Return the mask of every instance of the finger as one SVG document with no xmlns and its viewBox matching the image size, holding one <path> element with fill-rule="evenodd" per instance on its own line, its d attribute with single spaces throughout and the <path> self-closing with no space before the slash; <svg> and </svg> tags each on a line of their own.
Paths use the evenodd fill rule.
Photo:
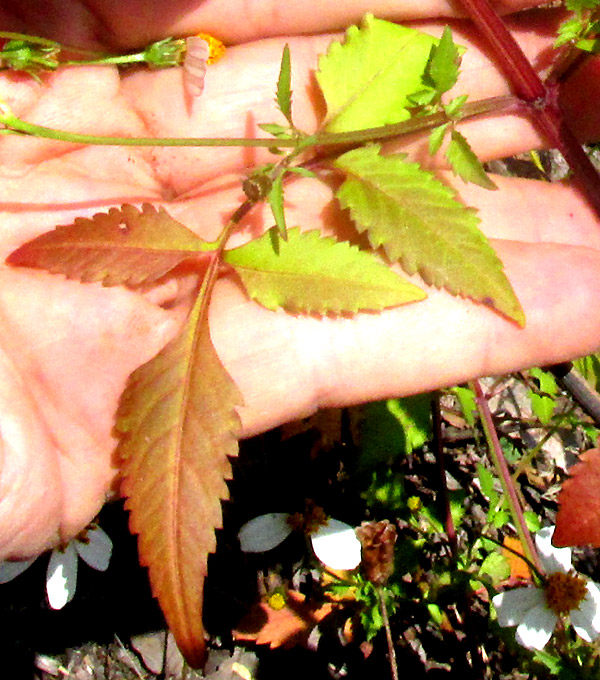
<svg viewBox="0 0 600 680">
<path fill-rule="evenodd" d="M 527 365 L 538 365 L 583 355 L 600 347 L 600 315 L 594 302 L 600 270 L 600 236 L 595 215 L 569 187 L 532 181 L 497 178 L 501 190 L 492 192 L 464 184 L 468 199 L 476 198 L 481 207 L 482 228 L 491 238 L 528 317 L 524 330 L 486 308 L 428 287 L 428 300 L 377 315 L 363 314 L 349 320 L 316 319 L 269 312 L 247 302 L 235 284 L 221 284 L 212 309 L 211 327 L 217 350 L 241 387 L 245 399 L 244 420 L 248 434 L 308 413 L 318 406 L 353 403 L 398 394 L 405 394 L 459 382 L 473 375 L 508 372 Z M 304 179 L 288 188 L 287 207 L 290 224 L 300 224 L 306 229 L 317 228 L 340 235 L 348 228 L 344 214 L 332 206 L 331 188 Z M 261 233 L 270 219 L 267 211 L 257 214 L 248 228 Z M 199 212 L 200 198 L 181 209 L 183 218 Z M 239 342 L 239 329 L 243 329 L 244 343 Z M 394 367 L 388 375 L 388 359 Z"/>
<path fill-rule="evenodd" d="M 314 79 L 314 71 L 320 54 L 325 53 L 331 41 L 338 36 L 325 35 L 282 40 L 276 39 L 243 45 L 229 50 L 225 58 L 210 68 L 207 74 L 204 94 L 190 106 L 184 95 L 180 75 L 177 71 L 139 72 L 126 78 L 123 91 L 146 123 L 152 136 L 267 137 L 258 127 L 259 123 L 283 121 L 276 108 L 273 95 L 278 74 L 280 56 L 286 41 L 291 47 L 293 78 L 293 113 L 297 126 L 309 132 L 314 131 L 325 113 L 322 99 Z M 191 191 L 194 186 L 208 180 L 217 168 L 222 172 L 234 172 L 250 166 L 271 161 L 273 157 L 264 149 L 157 149 L 154 154 L 157 174 L 177 194 Z M 531 122 L 523 116 L 490 117 L 461 125 L 478 154 L 485 160 L 540 146 L 543 142 Z M 509 87 L 478 41 L 462 24 L 458 26 L 456 41 L 467 46 L 461 77 L 453 94 L 469 93 L 471 101 L 509 93 Z M 547 18 L 544 24 L 546 31 L 538 30 L 538 20 L 520 24 L 516 35 L 532 58 L 547 49 L 551 40 Z M 416 159 L 430 161 L 426 148 L 426 135 L 400 139 L 390 150 L 409 151 Z M 422 29 L 439 35 L 444 26 L 429 24 Z"/>
<path fill-rule="evenodd" d="M 31 83 L 26 89 L 14 87 L 8 80 L 0 81 L 0 96 L 31 122 L 77 131 L 121 136 L 267 137 L 257 126 L 263 122 L 281 121 L 273 97 L 283 45 L 288 41 L 292 49 L 294 109 L 295 124 L 309 132 L 315 130 L 324 113 L 324 105 L 312 74 L 319 58 L 336 36 L 325 35 L 288 40 L 276 39 L 231 48 L 224 59 L 209 68 L 204 95 L 190 103 L 185 95 L 180 70 L 142 71 L 126 76 L 120 91 L 115 71 L 108 69 L 69 69 L 48 79 L 49 87 L 42 89 Z M 146 200 L 183 194 L 219 173 L 240 172 L 254 165 L 272 161 L 273 156 L 263 149 L 219 148 L 108 149 L 101 147 L 82 149 L 60 142 L 9 137 L 1 140 L 0 159 L 6 167 L 19 169 L 59 155 L 88 171 L 101 182 L 116 181 L 109 164 L 119 156 L 124 160 L 123 171 L 126 180 L 135 182 Z M 506 115 L 462 122 L 460 127 L 482 160 L 506 156 L 543 145 L 543 141 L 526 116 Z M 489 59 L 484 46 L 462 25 L 458 26 L 456 41 L 467 46 L 461 77 L 452 94 L 468 93 L 472 101 L 510 92 L 503 76 Z M 557 21 L 556 13 L 546 12 L 515 23 L 515 34 L 532 60 L 548 50 Z M 426 149 L 426 134 L 403 139 L 388 149 L 408 151 L 419 162 L 433 163 Z M 588 98 L 577 111 L 578 119 L 587 120 L 594 101 Z M 429 24 L 421 28 L 439 35 L 444 26 Z"/>
<path fill-rule="evenodd" d="M 160 0 L 129 0 L 125 3 L 114 0 L 90 0 L 85 5 L 92 10 L 97 25 L 96 36 L 103 27 L 116 44 L 123 46 L 139 45 L 171 35 L 190 35 L 201 31 L 212 33 L 228 43 L 239 43 L 281 35 L 296 35 L 342 29 L 361 20 L 366 12 L 394 21 L 403 21 L 436 17 L 454 17 L 462 15 L 460 5 L 449 0 L 407 0 L 401 3 L 390 0 L 346 0 L 334 3 L 329 0 L 320 0 L 311 4 L 309 12 L 304 0 L 293 0 L 283 3 L 272 0 L 205 0 L 201 2 L 171 2 L 166 4 Z M 500 0 L 494 4 L 500 13 L 513 12 L 540 4 L 538 0 Z"/>
<path fill-rule="evenodd" d="M 211 333 L 224 364 L 242 391 L 245 404 L 241 411 L 246 436 L 298 417 L 305 417 L 319 407 L 348 405 L 376 399 L 413 394 L 462 382 L 476 376 L 503 374 L 526 367 L 554 363 L 596 351 L 600 345 L 600 314 L 595 312 L 600 275 L 600 253 L 581 248 L 494 242 L 527 316 L 527 325 L 522 330 L 485 307 L 430 289 L 428 300 L 375 314 L 362 314 L 350 319 L 319 319 L 269 312 L 249 304 L 235 283 L 223 283 L 216 292 L 211 314 Z"/>
<path fill-rule="evenodd" d="M 5 270 L 0 273 L 0 383 L 1 441 L 0 496 L 0 560 L 6 556 L 23 557 L 38 553 L 76 534 L 90 521 L 103 505 L 115 473 L 111 454 L 116 442 L 113 430 L 116 407 L 127 377 L 139 365 L 153 357 L 173 335 L 181 320 L 122 287 L 107 289 L 97 284 L 83 284 L 29 270 Z"/>
</svg>

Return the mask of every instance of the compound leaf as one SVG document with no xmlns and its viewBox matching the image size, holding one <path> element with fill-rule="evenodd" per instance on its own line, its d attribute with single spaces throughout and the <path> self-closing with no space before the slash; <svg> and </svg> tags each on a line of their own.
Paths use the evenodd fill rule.
<svg viewBox="0 0 600 680">
<path fill-rule="evenodd" d="M 229 457 L 236 455 L 239 419 L 234 408 L 242 402 L 237 388 L 223 367 L 211 343 L 208 326 L 206 295 L 201 293 L 181 334 L 169 343 L 156 357 L 136 370 L 130 377 L 122 397 L 117 416 L 117 430 L 123 434 L 116 453 L 121 463 L 122 493 L 127 497 L 126 508 L 130 510 L 130 527 L 139 537 L 140 562 L 148 567 L 153 593 L 158 598 L 168 623 L 184 656 L 194 668 L 202 664 L 204 648 L 202 617 L 203 582 L 206 573 L 208 553 L 215 549 L 214 529 L 222 525 L 220 500 L 227 497 L 226 479 L 231 477 Z"/>
<path fill-rule="evenodd" d="M 227 251 L 224 257 L 240 277 L 250 297 L 268 309 L 284 308 L 290 311 L 325 314 L 350 313 L 367 310 L 377 310 L 422 299 L 427 296 L 422 290 L 399 277 L 374 254 L 328 237 L 324 237 L 316 230 L 302 233 L 298 228 L 288 230 L 288 240 L 279 242 L 278 253 L 274 251 L 268 234 L 234 250 Z"/>
<path fill-rule="evenodd" d="M 409 118 L 410 95 L 428 89 L 423 78 L 432 47 L 438 43 L 436 39 L 415 30 L 366 15 L 361 27 L 353 26 L 348 29 L 344 43 L 333 42 L 326 54 L 320 58 L 316 76 L 327 105 L 327 113 L 323 126 L 328 132 L 339 132 L 362 129 L 401 122 Z"/>
<path fill-rule="evenodd" d="M 55 230 L 38 236 L 14 251 L 7 259 L 7 264 L 43 269 L 85 282 L 101 281 L 105 286 L 122 285 L 133 286 L 156 281 L 184 260 L 207 249 L 207 244 L 191 231 L 174 219 L 163 209 L 144 204 L 141 211 L 130 205 L 110 209 L 108 213 L 99 213 L 90 218 L 76 218 L 72 224 L 57 226 Z"/>
<path fill-rule="evenodd" d="M 525 323 L 524 313 L 503 270 L 503 265 L 477 226 L 479 221 L 473 210 L 465 207 L 455 199 L 454 192 L 416 164 L 406 162 L 401 155 L 381 156 L 377 144 L 348 152 L 337 159 L 333 164 L 348 176 L 338 191 L 337 196 L 343 208 L 348 208 L 359 232 L 366 232 L 373 248 L 382 246 L 392 260 L 399 260 L 409 274 L 419 273 L 428 284 L 446 288 L 451 294 L 466 296 L 495 308 L 521 325 Z"/>
</svg>

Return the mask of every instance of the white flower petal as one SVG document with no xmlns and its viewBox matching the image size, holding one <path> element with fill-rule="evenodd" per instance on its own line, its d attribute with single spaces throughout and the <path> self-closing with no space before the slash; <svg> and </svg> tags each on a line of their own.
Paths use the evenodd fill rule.
<svg viewBox="0 0 600 680">
<path fill-rule="evenodd" d="M 183 75 L 184 89 L 190 96 L 195 97 L 199 96 L 203 93 L 205 76 L 210 52 L 208 43 L 203 39 L 197 36 L 191 36 L 186 39 L 186 53 L 183 64 Z"/>
<path fill-rule="evenodd" d="M 69 543 L 63 551 L 57 549 L 53 550 L 48 564 L 46 586 L 48 601 L 52 609 L 60 609 L 73 598 L 76 588 L 78 559 L 76 550 L 72 543 Z"/>
<path fill-rule="evenodd" d="M 25 571 L 37 558 L 32 558 L 34 559 L 19 561 L 4 561 L 0 562 L 0 584 L 8 583 Z"/>
<path fill-rule="evenodd" d="M 571 568 L 571 556 L 572 552 L 571 548 L 557 548 L 552 545 L 552 538 L 555 527 L 546 527 L 537 532 L 535 536 L 535 541 L 543 569 L 548 573 L 562 572 L 567 573 Z"/>
<path fill-rule="evenodd" d="M 574 610 L 570 613 L 571 622 L 576 632 L 580 637 L 588 642 L 595 640 L 600 634 L 600 587 L 592 581 L 588 581 L 586 587 L 588 592 L 578 609 Z"/>
<path fill-rule="evenodd" d="M 105 571 L 108 567 L 111 558 L 112 550 L 112 542 L 108 535 L 97 525 L 94 528 L 87 531 L 86 534 L 87 542 L 76 540 L 74 542 L 75 547 L 80 557 L 91 567 L 99 571 Z"/>
<path fill-rule="evenodd" d="M 352 526 L 338 520 L 330 519 L 327 524 L 319 528 L 317 532 L 311 536 L 312 546 L 315 554 L 319 560 L 332 569 L 349 570 L 356 568 L 361 562 L 361 545 Z"/>
<path fill-rule="evenodd" d="M 557 616 L 549 609 L 545 606 L 535 606 L 527 612 L 522 623 L 517 628 L 515 639 L 523 646 L 530 649 L 535 649 L 542 650 L 549 640 L 553 632 L 557 622 Z"/>
<path fill-rule="evenodd" d="M 292 531 L 292 529 L 287 520 L 289 516 L 287 513 L 268 513 L 254 518 L 242 526 L 238 534 L 239 539 L 242 551 L 254 553 L 265 552 L 274 548 L 283 542 Z"/>
<path fill-rule="evenodd" d="M 544 594 L 541 589 L 534 587 L 524 587 L 506 591 L 496 595 L 492 598 L 492 602 L 497 612 L 498 622 L 501 627 L 515 626 L 521 623 L 529 611 L 536 607 L 544 606 L 545 602 Z"/>
</svg>

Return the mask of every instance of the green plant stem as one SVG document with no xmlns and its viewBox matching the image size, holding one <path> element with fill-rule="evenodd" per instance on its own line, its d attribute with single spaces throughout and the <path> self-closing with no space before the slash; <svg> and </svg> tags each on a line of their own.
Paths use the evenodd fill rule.
<svg viewBox="0 0 600 680">
<path fill-rule="evenodd" d="M 57 41 L 36 36 L 33 36 L 16 32 L 0 31 L 0 39 L 11 40 L 17 40 L 29 43 L 43 45 L 48 47 L 61 48 L 61 46 Z"/>
<path fill-rule="evenodd" d="M 479 381 L 473 380 L 468 383 L 475 395 L 476 403 L 491 457 L 502 485 L 517 532 L 525 553 L 525 557 L 533 564 L 538 572 L 543 574 L 544 571 L 530 533 L 527 527 L 519 498 L 499 441 L 487 400 L 484 395 Z"/>
<path fill-rule="evenodd" d="M 145 62 L 146 58 L 144 53 L 133 53 L 135 54 L 120 55 L 103 57 L 99 57 L 95 59 L 83 60 L 77 60 L 61 61 L 60 66 L 75 66 L 98 65 L 126 65 Z"/>
<path fill-rule="evenodd" d="M 157 147 L 237 147 L 296 148 L 299 143 L 297 139 L 253 138 L 163 138 L 141 137 L 117 137 L 82 134 L 36 125 L 22 120 L 10 112 L 0 110 L 0 123 L 6 127 L 0 134 L 19 134 L 50 139 L 72 143 L 90 145 Z M 301 140 L 302 147 L 313 146 L 340 145 L 358 145 L 366 142 L 381 140 L 435 127 L 449 120 L 443 112 L 421 117 L 417 116 L 398 124 L 340 133 L 319 132 Z M 512 96 L 504 96 L 491 98 L 467 104 L 463 107 L 463 119 L 505 111 L 519 105 L 519 100 Z"/>
</svg>

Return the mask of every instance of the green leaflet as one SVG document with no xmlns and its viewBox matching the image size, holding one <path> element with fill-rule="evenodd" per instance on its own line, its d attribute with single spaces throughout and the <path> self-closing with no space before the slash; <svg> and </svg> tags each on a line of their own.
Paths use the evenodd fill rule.
<svg viewBox="0 0 600 680">
<path fill-rule="evenodd" d="M 287 230 L 284 205 L 283 184 L 283 174 L 279 174 L 272 183 L 271 189 L 268 194 L 268 202 L 270 206 L 273 217 L 275 221 L 279 236 L 285 240 L 287 239 Z"/>
<path fill-rule="evenodd" d="M 459 74 L 460 54 L 459 49 L 454 42 L 450 28 L 447 25 L 438 44 L 431 48 L 431 55 L 428 63 L 426 69 L 425 81 L 432 85 L 439 94 L 446 92 L 452 88 L 456 83 Z"/>
<path fill-rule="evenodd" d="M 322 127 L 329 132 L 339 132 L 362 129 L 401 122 L 411 117 L 407 107 L 411 105 L 408 99 L 410 95 L 428 89 L 423 80 L 432 46 L 438 44 L 437 40 L 418 31 L 366 15 L 361 28 L 353 26 L 347 30 L 345 43 L 333 42 L 327 53 L 319 59 L 317 78 L 327 105 L 327 115 Z"/>
<path fill-rule="evenodd" d="M 451 139 L 445 154 L 446 158 L 450 164 L 453 172 L 466 182 L 471 182 L 489 190 L 495 190 L 497 187 L 487 174 L 481 163 L 471 148 L 467 140 L 461 133 L 456 130 L 452 130 L 451 135 Z"/>
<path fill-rule="evenodd" d="M 277 86 L 276 99 L 278 107 L 289 123 L 292 125 L 291 99 L 292 95 L 291 88 L 291 65 L 289 45 L 287 43 L 283 50 Z"/>
<path fill-rule="evenodd" d="M 521 325 L 525 323 L 524 313 L 503 270 L 503 265 L 477 226 L 479 221 L 473 210 L 465 207 L 454 198 L 454 192 L 416 164 L 406 162 L 401 155 L 381 156 L 377 144 L 348 152 L 337 159 L 333 164 L 348 176 L 336 194 L 342 206 L 348 209 L 360 232 L 366 231 L 373 248 L 383 246 L 391 260 L 399 260 L 409 275 L 418 272 L 428 284 L 446 288 L 450 293 L 468 297 L 493 307 Z"/>
<path fill-rule="evenodd" d="M 344 242 L 337 242 L 334 238 L 323 237 L 316 230 L 303 233 L 297 228 L 288 230 L 288 241 L 279 241 L 277 254 L 273 249 L 269 233 L 245 245 L 226 252 L 223 259 L 235 268 L 250 297 L 268 309 L 284 308 L 290 311 L 325 314 L 351 313 L 366 310 L 377 310 L 422 299 L 426 296 L 422 290 L 399 277 L 375 255 Z"/>
</svg>

